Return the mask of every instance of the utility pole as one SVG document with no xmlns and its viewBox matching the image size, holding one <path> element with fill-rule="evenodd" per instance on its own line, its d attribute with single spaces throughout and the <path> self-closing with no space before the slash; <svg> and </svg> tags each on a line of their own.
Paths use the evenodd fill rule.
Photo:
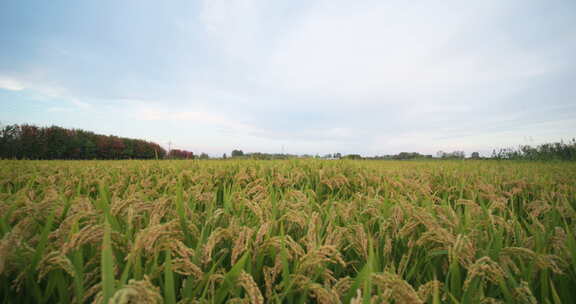
<svg viewBox="0 0 576 304">
<path fill-rule="evenodd" d="M 172 143 L 170 140 L 168 143 L 169 148 L 168 146 L 169 149 L 168 150 L 168 155 L 170 155 L 171 147 Z"/>
</svg>

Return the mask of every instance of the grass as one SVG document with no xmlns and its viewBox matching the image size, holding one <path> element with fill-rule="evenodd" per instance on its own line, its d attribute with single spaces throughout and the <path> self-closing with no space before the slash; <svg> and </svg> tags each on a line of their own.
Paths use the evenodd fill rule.
<svg viewBox="0 0 576 304">
<path fill-rule="evenodd" d="M 372 303 L 575 303 L 576 276 L 576 164 L 499 161 L 421 161 L 405 162 L 296 160 L 278 161 L 4 161 L 0 164 L 0 303 Z"/>
</svg>

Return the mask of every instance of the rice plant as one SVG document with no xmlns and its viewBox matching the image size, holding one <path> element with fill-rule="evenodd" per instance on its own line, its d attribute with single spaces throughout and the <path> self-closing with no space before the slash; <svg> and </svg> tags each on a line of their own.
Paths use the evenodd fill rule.
<svg viewBox="0 0 576 304">
<path fill-rule="evenodd" d="M 501 303 L 575 303 L 576 296 L 576 165 L 572 163 L 543 163 L 480 161 L 426 161 L 406 162 L 294 160 L 272 161 L 231 160 L 223 161 L 4 161 L 0 165 L 0 302 L 5 303 Z"/>
</svg>

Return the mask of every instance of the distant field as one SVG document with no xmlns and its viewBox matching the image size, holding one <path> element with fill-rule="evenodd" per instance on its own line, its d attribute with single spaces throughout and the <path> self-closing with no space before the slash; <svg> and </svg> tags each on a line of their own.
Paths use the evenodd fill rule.
<svg viewBox="0 0 576 304">
<path fill-rule="evenodd" d="M 338 161 L 304 160 L 271 161 L 227 160 L 223 161 L 0 161 L 0 301 L 4 303 L 82 303 L 86 302 L 145 303 L 497 303 L 576 303 L 576 163 L 536 163 L 504 161 Z"/>
</svg>

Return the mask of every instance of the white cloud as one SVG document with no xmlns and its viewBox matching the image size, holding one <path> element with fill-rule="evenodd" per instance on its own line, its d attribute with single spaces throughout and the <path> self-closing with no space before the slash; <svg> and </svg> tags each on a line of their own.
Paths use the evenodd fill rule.
<svg viewBox="0 0 576 304">
<path fill-rule="evenodd" d="M 323 132 L 326 137 L 333 138 L 347 138 L 352 136 L 353 134 L 352 130 L 348 128 L 337 127 L 335 128 L 331 128 Z"/>
<path fill-rule="evenodd" d="M 234 60 L 247 61 L 251 59 L 258 50 L 256 46 L 258 42 L 257 39 L 263 25 L 260 23 L 261 19 L 261 8 L 263 1 L 259 0 L 203 0 L 200 20 L 204 26 L 207 34 L 214 43 L 230 58 Z"/>
<path fill-rule="evenodd" d="M 65 88 L 53 85 L 41 83 L 36 81 L 31 81 L 26 79 L 22 80 L 13 78 L 4 77 L 0 76 L 0 89 L 3 89 L 15 91 L 21 91 L 26 90 L 26 92 L 36 100 L 43 101 L 49 100 L 61 102 L 62 105 L 47 108 L 47 112 L 71 112 L 79 109 L 84 110 L 92 110 L 93 108 L 92 104 L 80 100 L 79 98 L 71 96 Z"/>
<path fill-rule="evenodd" d="M 25 86 L 21 83 L 20 82 L 13 79 L 8 78 L 0 76 L 0 89 L 15 91 L 19 91 L 25 89 Z"/>
<path fill-rule="evenodd" d="M 551 68 L 537 55 L 525 52 L 495 33 L 491 42 L 487 37 L 478 37 L 474 45 L 462 40 L 468 35 L 477 35 L 479 30 L 474 30 L 475 22 L 481 19 L 486 23 L 495 18 L 493 10 L 494 1 L 478 4 L 461 5 L 454 1 L 447 5 L 429 2 L 417 4 L 392 1 L 373 5 L 355 5 L 339 7 L 324 1 L 308 14 L 306 18 L 278 43 L 274 53 L 266 61 L 266 68 L 260 76 L 261 82 L 266 86 L 323 97 L 338 97 L 354 103 L 379 102 L 397 102 L 397 96 L 407 97 L 417 91 L 449 90 L 473 86 L 498 84 L 507 81 L 542 74 Z M 494 44 L 498 52 L 477 48 L 485 42 Z M 410 100 L 417 103 L 427 99 L 424 93 Z"/>
<path fill-rule="evenodd" d="M 164 107 L 160 107 L 149 102 L 131 101 L 133 104 L 137 104 L 135 108 L 126 110 L 134 113 L 131 116 L 136 119 L 148 121 L 181 122 L 188 122 L 196 126 L 201 126 L 210 128 L 243 133 L 250 134 L 257 132 L 257 128 L 246 122 L 230 118 L 225 115 L 219 113 L 215 113 L 210 111 L 185 108 L 176 109 L 167 109 Z"/>
<path fill-rule="evenodd" d="M 55 85 L 49 84 L 39 81 L 34 80 L 34 75 L 28 75 L 28 77 L 5 77 L 0 75 L 0 89 L 12 90 L 15 91 L 28 90 L 32 92 L 43 96 L 52 98 L 57 97 L 66 97 L 67 90 L 61 87 Z"/>
<path fill-rule="evenodd" d="M 74 112 L 74 109 L 69 107 L 50 107 L 46 109 L 47 112 L 60 113 L 70 113 Z"/>
<path fill-rule="evenodd" d="M 85 102 L 81 101 L 77 98 L 72 98 L 68 100 L 76 107 L 85 110 L 91 110 L 94 108 L 92 104 Z"/>
</svg>

